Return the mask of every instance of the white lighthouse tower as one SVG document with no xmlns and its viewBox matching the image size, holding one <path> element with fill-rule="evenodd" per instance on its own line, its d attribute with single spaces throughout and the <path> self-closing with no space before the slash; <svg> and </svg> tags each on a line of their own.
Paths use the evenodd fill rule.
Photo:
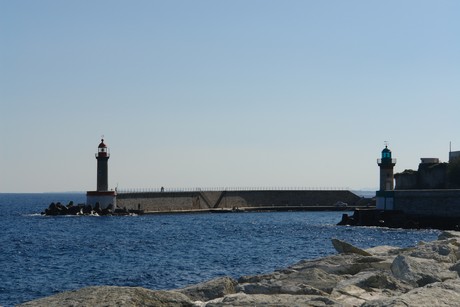
<svg viewBox="0 0 460 307">
<path fill-rule="evenodd" d="M 97 187 L 96 191 L 88 191 L 86 204 L 89 205 L 95 206 L 99 203 L 100 208 L 103 209 L 107 208 L 112 205 L 114 210 L 116 206 L 116 191 L 108 191 L 108 160 L 110 157 L 109 149 L 102 138 L 101 142 L 98 146 L 98 151 L 95 155 L 97 162 Z"/>
</svg>

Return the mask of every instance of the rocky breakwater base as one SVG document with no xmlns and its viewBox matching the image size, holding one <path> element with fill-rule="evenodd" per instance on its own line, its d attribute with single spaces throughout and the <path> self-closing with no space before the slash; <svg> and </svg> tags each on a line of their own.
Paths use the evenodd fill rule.
<svg viewBox="0 0 460 307">
<path fill-rule="evenodd" d="M 402 248 L 383 246 L 363 250 L 333 238 L 332 243 L 338 254 L 314 260 L 305 260 L 284 269 L 268 274 L 241 277 L 237 280 L 227 277 L 223 277 L 181 289 L 166 291 L 157 291 L 136 287 L 95 286 L 62 293 L 23 304 L 19 306 L 188 306 L 209 307 L 232 306 L 360 306 L 364 307 L 391 306 L 460 306 L 460 232 L 447 231 L 440 234 L 437 240 L 432 242 L 420 242 L 416 247 Z"/>
<path fill-rule="evenodd" d="M 101 208 L 97 202 L 94 206 L 82 204 L 74 205 L 72 201 L 68 205 L 64 205 L 59 202 L 56 203 L 52 202 L 46 210 L 40 214 L 49 216 L 70 215 L 83 215 L 100 216 L 123 215 L 134 215 L 143 214 L 143 210 L 131 210 L 115 208 L 113 205 L 110 205 L 106 208 Z"/>
<path fill-rule="evenodd" d="M 363 226 L 371 226 L 395 228 L 414 229 L 428 229 L 451 230 L 460 231 L 460 219 L 456 213 L 451 216 L 436 216 L 435 214 L 427 215 L 421 215 L 407 214 L 402 211 L 396 210 L 362 209 L 356 209 L 353 214 L 354 215 L 343 214 L 341 221 L 336 225 Z"/>
</svg>

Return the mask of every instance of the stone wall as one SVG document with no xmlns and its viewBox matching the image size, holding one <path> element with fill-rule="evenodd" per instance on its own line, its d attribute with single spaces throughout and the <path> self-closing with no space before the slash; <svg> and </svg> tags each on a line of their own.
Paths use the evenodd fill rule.
<svg viewBox="0 0 460 307">
<path fill-rule="evenodd" d="M 122 208 L 138 210 L 166 212 L 176 210 L 195 210 L 209 208 L 199 196 L 199 194 L 194 192 L 165 192 L 157 193 L 137 193 L 121 194 L 117 195 L 117 204 L 118 208 Z"/>
<path fill-rule="evenodd" d="M 444 163 L 432 164 L 422 163 L 419 165 L 418 176 L 418 186 L 422 189 L 442 189 L 448 187 L 447 174 L 447 170 L 448 164 Z"/>
<path fill-rule="evenodd" d="M 164 212 L 180 210 L 192 210 L 226 208 L 265 207 L 296 206 L 332 206 L 339 201 L 345 202 L 352 206 L 362 198 L 349 191 L 341 190 L 320 191 L 318 190 L 291 190 L 270 190 L 262 191 L 243 191 L 181 192 L 159 192 L 137 193 L 120 193 L 117 197 L 117 206 L 121 208 L 150 211 L 157 211 Z"/>
<path fill-rule="evenodd" d="M 453 190 L 444 189 L 442 190 L 394 190 L 394 210 L 400 210 L 407 214 L 420 215 L 425 215 L 445 217 L 451 217 L 455 216 L 460 217 L 460 189 L 451 189 Z"/>
<path fill-rule="evenodd" d="M 395 189 L 398 190 L 415 189 L 417 186 L 417 182 L 418 172 L 414 170 L 406 170 L 401 173 L 398 173 L 394 175 L 394 176 L 396 183 Z"/>
<path fill-rule="evenodd" d="M 358 201 L 359 197 L 349 191 L 279 191 L 273 190 L 271 191 L 230 191 L 226 192 L 219 206 L 223 208 L 242 207 L 293 206 L 332 206 L 339 201 L 345 202 L 352 205 Z"/>
<path fill-rule="evenodd" d="M 396 181 L 396 190 L 417 189 L 443 189 L 448 187 L 449 185 L 447 174 L 448 167 L 448 163 L 420 163 L 417 171 L 413 170 L 406 170 L 401 173 L 397 173 L 394 177 Z"/>
</svg>

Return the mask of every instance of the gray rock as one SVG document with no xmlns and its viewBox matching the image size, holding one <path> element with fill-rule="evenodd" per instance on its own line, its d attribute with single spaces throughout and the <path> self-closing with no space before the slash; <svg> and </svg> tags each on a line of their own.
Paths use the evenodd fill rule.
<svg viewBox="0 0 460 307">
<path fill-rule="evenodd" d="M 438 240 L 444 240 L 452 238 L 455 238 L 460 239 L 460 232 L 456 231 L 444 231 L 438 236 Z"/>
<path fill-rule="evenodd" d="M 458 273 L 460 277 L 460 261 L 459 261 L 449 268 L 449 270 L 457 272 L 457 275 Z"/>
<path fill-rule="evenodd" d="M 381 271 L 363 271 L 353 276 L 338 283 L 331 294 L 331 298 L 341 302 L 355 306 L 358 306 L 369 300 L 374 300 L 380 298 L 387 298 L 393 295 L 398 295 L 401 293 L 409 291 L 412 288 L 399 281 L 388 273 Z"/>
<path fill-rule="evenodd" d="M 427 243 L 423 242 L 418 245 L 417 247 L 412 249 L 408 254 L 409 256 L 414 257 L 427 259 L 431 259 L 435 260 L 439 262 L 450 263 L 456 263 L 457 259 L 456 251 L 458 250 L 458 246 L 452 245 L 449 241 L 443 240 L 445 241 L 436 241 Z"/>
<path fill-rule="evenodd" d="M 239 307 L 255 306 L 286 307 L 290 307 L 295 306 L 299 307 L 316 306 L 342 306 L 344 305 L 327 297 L 319 296 L 297 295 L 280 294 L 274 295 L 268 295 L 260 294 L 250 295 L 243 293 L 237 293 L 222 298 L 207 302 L 206 307 L 222 307 L 226 306 Z"/>
<path fill-rule="evenodd" d="M 236 293 L 235 288 L 237 282 L 229 277 L 221 277 L 202 283 L 194 285 L 181 289 L 175 291 L 184 294 L 194 301 L 207 301 L 230 294 Z"/>
<path fill-rule="evenodd" d="M 332 243 L 337 252 L 342 253 L 351 253 L 360 255 L 365 256 L 371 256 L 373 255 L 369 253 L 362 249 L 356 247 L 346 242 L 336 239 L 332 239 Z"/>
<path fill-rule="evenodd" d="M 300 284 L 293 282 L 285 281 L 281 281 L 280 280 L 271 282 L 269 281 L 247 284 L 240 285 L 236 288 L 238 292 L 243 292 L 247 294 L 265 294 L 269 295 L 278 294 L 305 295 L 316 295 L 327 296 L 328 294 L 323 291 L 313 287 L 307 284 Z"/>
<path fill-rule="evenodd" d="M 391 275 L 389 273 L 380 271 L 365 271 L 357 274 L 349 279 L 345 281 L 340 283 L 339 286 L 346 284 L 352 284 L 357 286 L 368 291 L 372 291 L 376 289 L 382 289 L 396 291 L 405 292 L 409 290 L 409 288 Z"/>
<path fill-rule="evenodd" d="M 366 249 L 365 251 L 375 256 L 385 256 L 394 255 L 398 253 L 401 249 L 397 247 L 389 246 L 385 245 L 383 246 L 378 246 Z"/>
<path fill-rule="evenodd" d="M 32 301 L 19 305 L 25 307 L 57 307 L 102 306 L 127 306 L 129 307 L 134 306 L 177 307 L 190 307 L 195 306 L 188 297 L 180 293 L 169 291 L 155 291 L 137 287 L 96 286 L 84 288 L 74 291 L 68 291 L 48 297 Z"/>
<path fill-rule="evenodd" d="M 459 306 L 460 298 L 460 282 L 457 278 L 456 280 L 449 280 L 445 282 L 440 282 L 427 285 L 425 287 L 417 288 L 399 296 L 384 299 L 372 300 L 361 305 L 361 307 L 381 307 L 394 306 L 392 307 L 401 306 L 415 307 L 424 306 Z"/>
<path fill-rule="evenodd" d="M 238 279 L 238 283 L 254 283 L 259 282 L 263 280 L 270 279 L 274 279 L 279 278 L 280 275 L 281 277 L 281 273 L 279 272 L 275 272 L 270 274 L 265 274 L 249 276 L 243 276 Z M 288 270 L 291 271 L 296 271 L 294 270 Z"/>
<path fill-rule="evenodd" d="M 408 283 L 415 287 L 420 287 L 431 283 L 443 281 L 449 279 L 453 279 L 458 278 L 458 274 L 454 271 L 450 271 L 439 264 L 437 261 L 430 259 L 417 258 L 404 255 L 400 255 L 396 257 L 391 266 L 391 271 L 395 277 Z"/>
<path fill-rule="evenodd" d="M 324 271 L 330 274 L 343 275 L 353 275 L 364 270 L 374 269 L 381 270 L 385 269 L 389 270 L 395 256 L 385 256 L 380 257 L 370 256 L 363 256 L 356 254 L 340 254 L 313 260 L 308 260 L 302 261 L 290 267 L 291 270 L 300 272 L 303 270 L 316 268 Z"/>
<path fill-rule="evenodd" d="M 243 292 L 249 294 L 310 294 L 321 295 L 330 293 L 339 281 L 343 280 L 343 277 L 328 273 L 318 268 L 309 268 L 304 270 L 285 275 L 278 275 L 277 278 L 269 278 L 261 280 L 255 283 L 247 283 L 239 284 L 237 288 L 237 292 Z"/>
</svg>

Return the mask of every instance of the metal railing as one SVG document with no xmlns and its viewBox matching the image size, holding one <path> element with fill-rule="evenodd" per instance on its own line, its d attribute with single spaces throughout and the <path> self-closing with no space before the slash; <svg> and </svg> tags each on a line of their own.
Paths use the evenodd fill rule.
<svg viewBox="0 0 460 307">
<path fill-rule="evenodd" d="M 396 164 L 397 160 L 398 159 L 386 158 L 379 159 L 381 158 L 377 159 L 377 163 L 380 164 L 387 163 Z"/>
<path fill-rule="evenodd" d="M 116 190 L 118 194 L 139 193 L 146 193 L 169 192 L 207 192 L 230 191 L 318 191 L 316 190 L 325 191 L 344 191 L 350 189 L 347 187 L 189 187 L 181 188 L 155 187 L 153 188 L 117 188 Z"/>
</svg>

